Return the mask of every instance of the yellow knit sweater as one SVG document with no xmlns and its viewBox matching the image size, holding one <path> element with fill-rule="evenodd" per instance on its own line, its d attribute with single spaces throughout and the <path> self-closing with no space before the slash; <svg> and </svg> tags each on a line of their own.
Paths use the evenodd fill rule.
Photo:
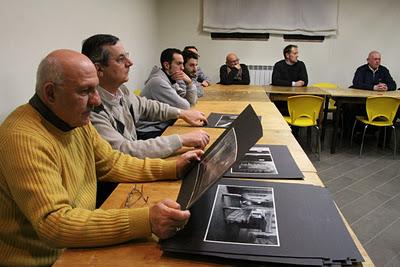
<svg viewBox="0 0 400 267">
<path fill-rule="evenodd" d="M 101 138 L 91 124 L 63 132 L 46 120 L 30 105 L 26 104 L 16 109 L 4 122 L 0 127 L 0 265 L 52 265 L 65 247 L 86 247 L 113 244 L 151 235 L 148 214 L 148 208 L 132 209 L 95 210 L 96 188 L 96 179 L 121 182 L 126 181 L 149 181 L 176 177 L 175 161 L 168 161 L 153 159 L 140 160 L 113 150 L 109 144 Z"/>
</svg>

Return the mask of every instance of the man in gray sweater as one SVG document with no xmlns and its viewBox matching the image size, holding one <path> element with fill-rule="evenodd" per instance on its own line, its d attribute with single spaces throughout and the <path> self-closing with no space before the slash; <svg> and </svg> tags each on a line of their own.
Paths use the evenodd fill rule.
<svg viewBox="0 0 400 267">
<path fill-rule="evenodd" d="M 182 110 L 167 104 L 137 96 L 131 93 L 123 84 L 128 81 L 128 77 L 129 69 L 133 64 L 123 46 L 118 38 L 111 35 L 99 34 L 91 37 L 84 41 L 82 48 L 82 53 L 89 57 L 95 65 L 99 79 L 99 87 L 98 89 L 102 102 L 91 114 L 91 119 L 92 123 L 103 138 L 111 144 L 113 148 L 136 157 L 141 158 L 147 157 L 154 158 L 161 158 L 168 157 L 183 146 L 188 147 L 194 147 L 203 149 L 209 142 L 209 136 L 205 131 L 197 130 L 186 134 L 157 137 L 145 140 L 137 140 L 136 127 L 139 119 L 151 121 L 164 121 L 182 119 L 194 126 L 202 126 L 207 121 L 203 113 L 193 110 Z"/>
<path fill-rule="evenodd" d="M 154 66 L 149 76 L 141 93 L 141 96 L 151 99 L 159 101 L 184 110 L 190 109 L 191 106 L 194 106 L 197 101 L 197 89 L 191 78 L 184 72 L 184 63 L 182 53 L 179 49 L 173 48 L 168 48 L 161 53 L 160 62 L 162 67 Z M 145 120 L 141 120 L 138 125 L 137 133 L 143 136 L 149 135 L 151 136 L 158 131 L 161 131 L 169 126 L 169 122 L 161 121 L 157 122 Z M 177 83 L 177 81 L 183 81 L 183 83 Z"/>
</svg>

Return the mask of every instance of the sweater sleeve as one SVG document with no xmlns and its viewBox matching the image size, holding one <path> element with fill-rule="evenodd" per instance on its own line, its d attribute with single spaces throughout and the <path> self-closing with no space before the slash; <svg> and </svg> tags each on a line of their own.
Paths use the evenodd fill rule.
<svg viewBox="0 0 400 267">
<path fill-rule="evenodd" d="M 176 164 L 175 160 L 171 160 L 151 159 L 147 158 L 143 159 L 139 159 L 112 149 L 112 148 L 108 142 L 101 138 L 94 128 L 90 126 L 91 133 L 93 137 L 94 151 L 96 166 L 96 173 L 99 180 L 119 182 L 128 182 L 151 181 L 166 179 L 172 179 L 176 178 Z"/>
<path fill-rule="evenodd" d="M 165 136 L 144 140 L 134 140 L 126 138 L 113 127 L 111 119 L 107 113 L 103 111 L 97 113 L 92 111 L 91 118 L 91 122 L 101 136 L 110 143 L 113 148 L 122 152 L 142 159 L 146 157 L 153 158 L 164 158 L 169 156 L 177 150 L 181 148 L 182 144 L 178 135 Z"/>
<path fill-rule="evenodd" d="M 76 247 L 99 246 L 120 243 L 135 238 L 142 238 L 150 235 L 149 212 L 148 208 L 138 209 L 130 209 L 92 210 L 83 208 L 95 192 L 91 191 L 86 184 L 96 177 L 72 177 L 70 173 L 61 172 L 62 155 L 59 154 L 59 150 L 44 138 L 37 138 L 36 134 L 16 133 L 2 146 L 2 151 L 9 156 L 7 162 L 1 162 L 1 169 L 5 173 L 9 191 L 19 209 L 30 223 L 39 238 L 50 246 L 59 248 L 70 247 Z M 104 178 L 121 175 L 120 180 L 154 180 L 156 176 L 171 178 L 175 176 L 175 166 L 168 167 L 168 163 L 136 159 L 111 150 L 111 148 L 105 141 L 101 141 L 98 136 L 94 135 L 96 164 L 98 173 Z M 94 168 L 88 159 L 87 169 Z M 73 196 L 68 194 L 73 191 L 77 191 Z M 90 153 L 81 161 L 91 157 Z M 87 139 L 89 148 L 91 141 Z M 172 161 L 170 165 L 176 165 Z"/>
<path fill-rule="evenodd" d="M 282 71 L 283 72 L 284 71 L 281 65 L 280 65 L 278 61 L 274 66 L 272 76 L 272 85 L 281 86 L 292 86 L 292 81 L 284 80 Z"/>
<path fill-rule="evenodd" d="M 305 64 L 303 63 L 305 62 L 301 62 L 301 64 L 299 74 L 299 80 L 305 81 L 304 82 L 304 86 L 307 86 L 308 84 L 308 76 Z"/>
<path fill-rule="evenodd" d="M 148 84 L 145 86 L 151 91 L 152 99 L 155 99 L 159 101 L 181 109 L 189 109 L 191 105 L 187 98 L 179 96 L 175 88 L 174 88 L 166 81 L 160 78 L 156 77 L 148 81 Z M 196 91 L 193 92 L 196 93 Z"/>
<path fill-rule="evenodd" d="M 363 67 L 359 67 L 354 74 L 353 83 L 352 87 L 358 89 L 373 90 L 373 84 L 366 83 L 365 81 L 365 77 L 367 74 Z"/>
<path fill-rule="evenodd" d="M 249 71 L 247 65 L 243 64 L 241 64 L 242 70 L 242 80 L 238 81 L 237 80 L 237 84 L 249 85 L 250 83 L 250 76 Z"/>
<path fill-rule="evenodd" d="M 222 65 L 220 68 L 220 84 L 224 84 L 225 85 L 230 84 L 230 81 L 228 79 L 227 67 L 226 65 Z"/>
<path fill-rule="evenodd" d="M 203 70 L 199 67 L 197 71 L 197 81 L 200 83 L 204 82 L 202 81 L 207 81 L 210 85 L 211 83 L 211 79 L 205 74 Z"/>
<path fill-rule="evenodd" d="M 397 86 L 396 83 L 393 79 L 388 69 L 386 67 L 385 70 L 385 78 L 386 84 L 388 88 L 389 91 L 397 90 L 396 89 Z"/>
</svg>

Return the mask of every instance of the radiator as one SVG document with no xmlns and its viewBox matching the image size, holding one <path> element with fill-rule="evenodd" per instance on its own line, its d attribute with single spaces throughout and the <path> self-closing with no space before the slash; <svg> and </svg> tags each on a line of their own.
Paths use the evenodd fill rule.
<svg viewBox="0 0 400 267">
<path fill-rule="evenodd" d="M 250 75 L 250 84 L 253 85 L 269 85 L 271 82 L 272 73 L 273 69 L 273 66 L 267 65 L 248 65 L 248 67 Z"/>
</svg>

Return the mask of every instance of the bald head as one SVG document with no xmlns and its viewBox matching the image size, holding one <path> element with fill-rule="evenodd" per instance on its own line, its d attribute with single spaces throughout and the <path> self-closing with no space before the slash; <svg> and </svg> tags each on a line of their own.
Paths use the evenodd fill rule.
<svg viewBox="0 0 400 267">
<path fill-rule="evenodd" d="M 45 84 L 49 82 L 59 85 L 64 84 L 68 80 L 73 80 L 81 75 L 86 72 L 96 71 L 96 70 L 92 62 L 84 55 L 78 52 L 71 50 L 63 49 L 59 49 L 61 50 L 56 50 L 47 55 L 40 63 L 37 71 L 36 92 L 39 96 L 43 96 L 43 89 Z"/>
<path fill-rule="evenodd" d="M 226 59 L 226 64 L 230 67 L 232 68 L 234 66 L 238 64 L 239 64 L 239 59 L 235 53 L 231 52 L 227 54 Z"/>
<path fill-rule="evenodd" d="M 377 51 L 371 51 L 368 56 L 367 60 L 368 64 L 371 68 L 375 70 L 376 69 L 380 66 L 381 60 L 381 54 Z"/>
<path fill-rule="evenodd" d="M 38 68 L 37 77 L 36 91 L 43 103 L 60 119 L 66 123 L 71 127 L 77 127 L 85 125 L 89 123 L 89 118 L 92 108 L 100 104 L 100 98 L 97 91 L 97 87 L 99 83 L 95 66 L 86 56 L 75 51 L 62 49 L 64 50 L 57 50 L 52 52 L 43 59 Z"/>
</svg>

